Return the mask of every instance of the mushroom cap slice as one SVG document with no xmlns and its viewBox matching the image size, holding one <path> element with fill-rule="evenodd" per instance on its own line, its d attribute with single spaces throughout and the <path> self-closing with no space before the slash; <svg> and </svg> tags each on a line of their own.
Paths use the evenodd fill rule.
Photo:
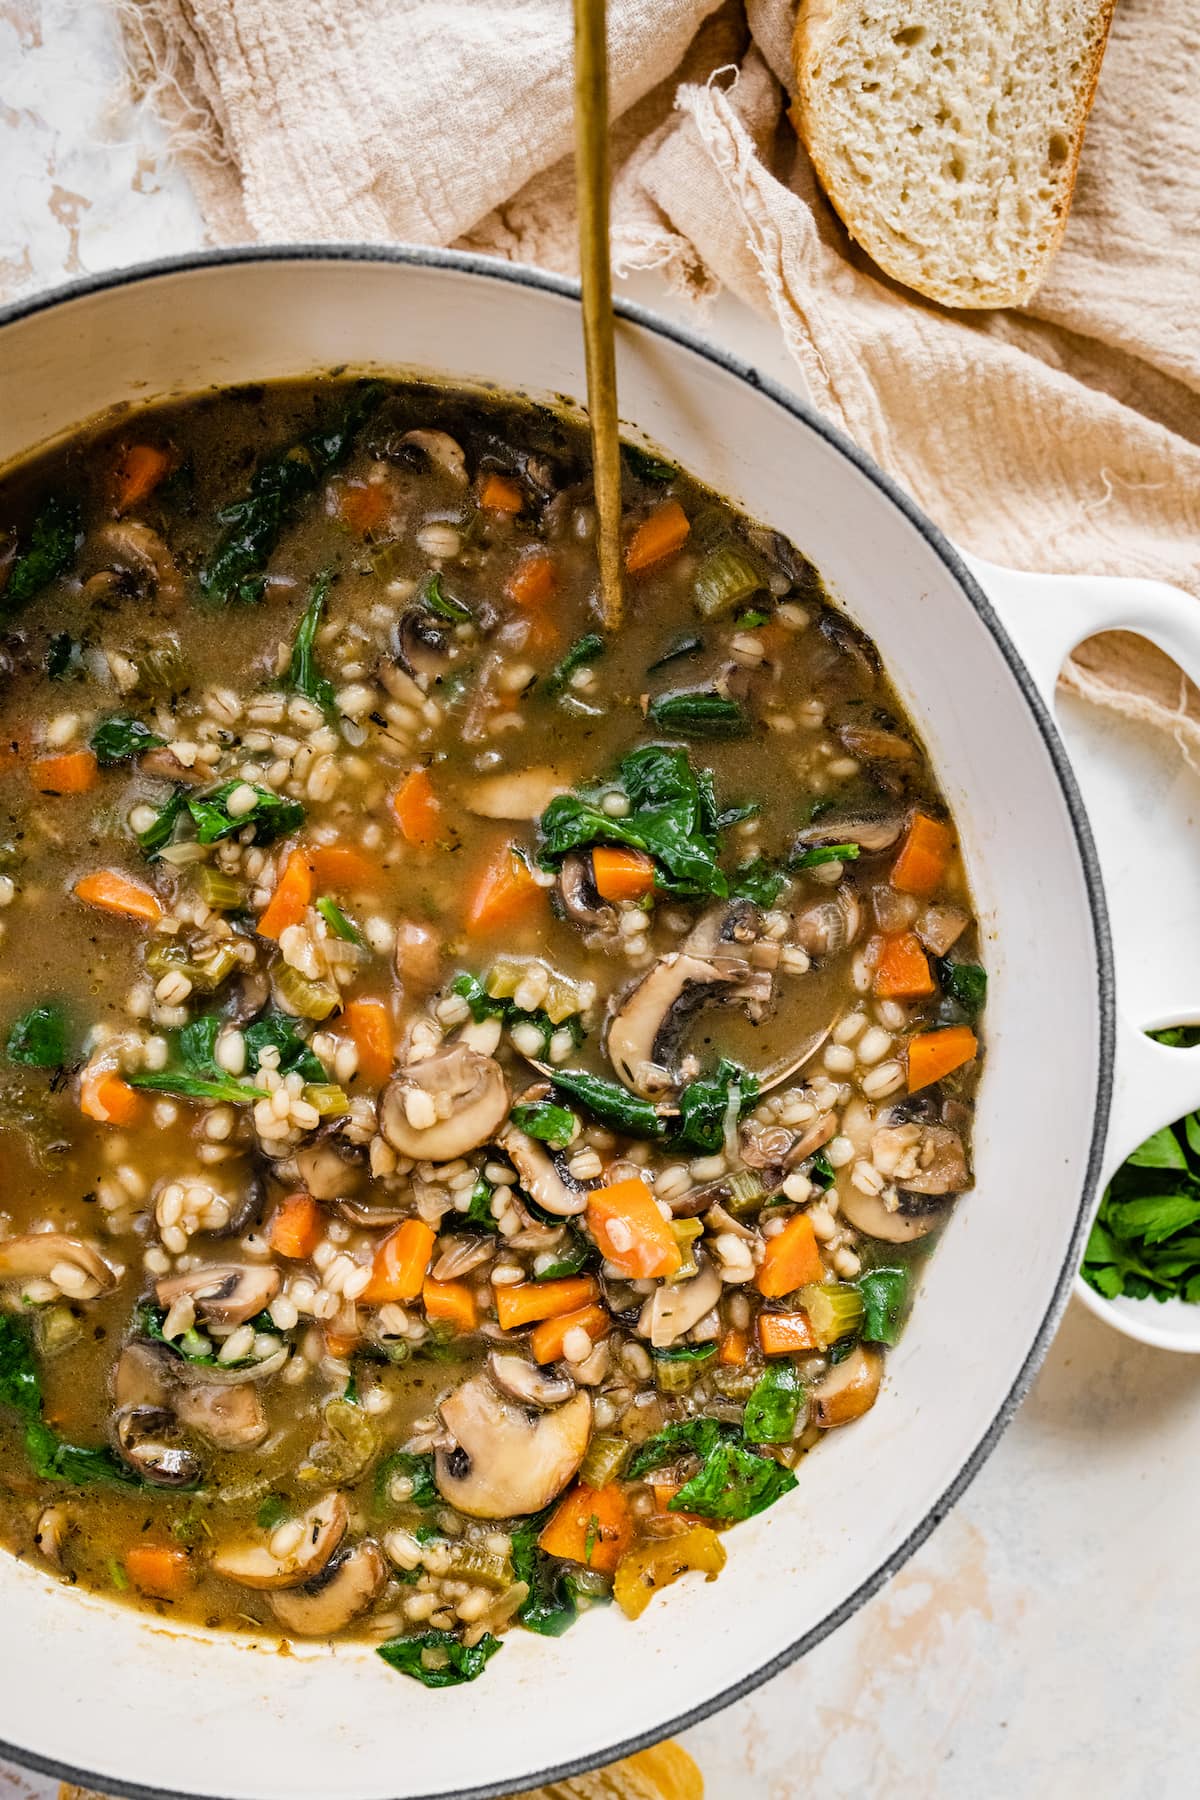
<svg viewBox="0 0 1200 1800">
<path fill-rule="evenodd" d="M 115 1440 L 121 1458 L 146 1482 L 156 1487 L 175 1488 L 192 1486 L 200 1479 L 201 1471 L 200 1462 L 190 1448 L 180 1441 L 181 1428 L 174 1412 L 165 1406 L 138 1405 L 117 1413 L 115 1421 Z"/>
<path fill-rule="evenodd" d="M 685 1281 L 661 1283 L 647 1300 L 640 1315 L 638 1330 L 658 1349 L 674 1344 L 696 1325 L 718 1302 L 722 1293 L 722 1282 L 711 1262 L 701 1254 L 697 1256 L 698 1273 Z"/>
<path fill-rule="evenodd" d="M 887 1208 L 880 1195 L 867 1195 L 847 1184 L 839 1192 L 841 1214 L 854 1227 L 866 1235 L 887 1242 L 899 1244 L 910 1242 L 927 1235 L 945 1216 L 949 1210 L 947 1200 L 909 1197 L 902 1190 L 898 1194 L 898 1204 L 894 1210 Z"/>
<path fill-rule="evenodd" d="M 254 1447 L 262 1443 L 268 1433 L 268 1419 L 258 1388 L 250 1383 L 223 1385 L 179 1382 L 172 1396 L 172 1406 L 181 1423 L 198 1433 L 219 1450 L 234 1451 Z"/>
<path fill-rule="evenodd" d="M 345 1627 L 369 1607 L 383 1588 L 386 1579 L 384 1558 L 374 1542 L 368 1539 L 335 1555 L 312 1581 L 272 1595 L 270 1606 L 285 1629 L 298 1635 L 328 1637 Z"/>
<path fill-rule="evenodd" d="M 71 1299 L 89 1299 L 110 1291 L 116 1286 L 116 1278 L 111 1268 L 91 1245 L 79 1238 L 56 1232 L 36 1232 L 10 1238 L 0 1243 L 0 1281 L 49 1278 L 56 1267 L 66 1265 L 86 1277 L 87 1289 L 69 1294 Z"/>
<path fill-rule="evenodd" d="M 264 1310 L 279 1292 L 281 1278 L 278 1270 L 269 1266 L 213 1263 L 158 1282 L 155 1287 L 159 1305 L 169 1309 L 179 1298 L 190 1297 L 193 1301 L 197 1315 L 213 1324 L 234 1326 L 245 1322 Z"/>
<path fill-rule="evenodd" d="M 559 872 L 558 889 L 565 910 L 571 919 L 588 930 L 597 931 L 608 937 L 618 929 L 618 914 L 615 906 L 601 897 L 595 887 L 591 851 L 573 851 L 564 858 Z"/>
<path fill-rule="evenodd" d="M 872 1407 L 878 1395 L 883 1369 L 883 1358 L 877 1351 L 860 1344 L 840 1363 L 828 1370 L 812 1388 L 813 1420 L 822 1430 L 839 1426 L 858 1418 Z"/>
<path fill-rule="evenodd" d="M 455 1449 L 436 1451 L 435 1480 L 444 1499 L 471 1517 L 497 1519 L 539 1512 L 560 1493 L 578 1469 L 587 1448 L 592 1416 L 591 1396 L 579 1391 L 563 1405 L 531 1416 L 527 1409 L 501 1396 L 484 1375 L 469 1379 L 440 1404 L 442 1421 L 455 1440 Z"/>
<path fill-rule="evenodd" d="M 566 1163 L 547 1150 L 545 1146 L 514 1126 L 508 1124 L 496 1137 L 496 1142 L 510 1158 L 520 1177 L 523 1188 L 543 1210 L 557 1217 L 573 1217 L 586 1211 L 589 1190 L 595 1186 L 594 1182 L 583 1183 L 570 1176 Z"/>
<path fill-rule="evenodd" d="M 507 1115 L 511 1097 L 508 1083 L 499 1062 L 462 1044 L 451 1044 L 424 1060 L 406 1065 L 384 1090 L 379 1103 L 380 1130 L 389 1143 L 403 1155 L 430 1162 L 451 1161 L 492 1140 Z M 413 1112 L 419 1119 L 428 1102 L 432 1102 L 436 1117 L 429 1125 L 413 1124 Z"/>
<path fill-rule="evenodd" d="M 575 1382 L 567 1375 L 554 1376 L 538 1365 L 517 1354 L 492 1351 L 487 1358 L 488 1373 L 495 1387 L 503 1394 L 523 1405 L 548 1409 L 567 1401 L 576 1391 Z"/>
<path fill-rule="evenodd" d="M 155 591 L 160 599 L 171 604 L 181 602 L 184 596 L 184 585 L 179 569 L 165 542 L 157 532 L 137 520 L 124 519 L 103 525 L 92 534 L 91 548 L 101 553 L 106 566 L 138 577 Z"/>
<path fill-rule="evenodd" d="M 326 1495 L 298 1520 L 304 1529 L 296 1548 L 283 1556 L 274 1556 L 267 1537 L 226 1546 L 213 1555 L 211 1565 L 216 1572 L 245 1586 L 260 1590 L 293 1588 L 314 1579 L 327 1565 L 344 1536 L 348 1524 L 349 1510 L 345 1496 L 338 1491 Z"/>
<path fill-rule="evenodd" d="M 797 832 L 794 845 L 800 850 L 833 844 L 854 843 L 867 854 L 879 853 L 892 847 L 899 838 L 907 817 L 902 810 L 886 813 L 848 812 L 829 811 L 821 814 L 819 820 Z"/>
<path fill-rule="evenodd" d="M 324 1134 L 313 1143 L 295 1153 L 294 1161 L 304 1190 L 314 1199 L 320 1201 L 348 1200 L 362 1190 L 366 1175 L 365 1161 L 357 1148 L 340 1135 Z"/>
<path fill-rule="evenodd" d="M 707 1001 L 718 997 L 735 979 L 737 971 L 683 951 L 666 953 L 626 995 L 608 1021 L 604 1050 L 621 1082 L 642 1098 L 655 1098 L 665 1085 L 675 1085 L 671 1068 L 676 1043 L 688 1017 Z"/>
</svg>

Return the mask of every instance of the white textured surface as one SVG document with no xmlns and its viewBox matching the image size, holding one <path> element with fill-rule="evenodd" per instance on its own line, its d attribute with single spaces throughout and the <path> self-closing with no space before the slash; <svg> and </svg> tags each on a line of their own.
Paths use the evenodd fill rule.
<svg viewBox="0 0 1200 1800">
<path fill-rule="evenodd" d="M 902 1574 L 830 1642 L 760 1692 L 688 1735 L 714 1800 L 798 1800 L 920 1795 L 934 1800 L 1101 1795 L 1175 1797 L 1197 1792 L 1195 1694 L 1200 1658 L 1195 1612 L 1193 1468 L 1200 1421 L 1200 1364 L 1130 1345 L 1073 1307 L 1031 1398 L 969 1495 Z M 8 293 L 202 243 L 202 228 L 191 196 L 161 160 L 161 137 L 150 119 L 121 102 L 110 20 L 102 0 L 0 0 L 0 284 Z M 1063 710 L 1107 866 L 1116 877 L 1144 867 L 1152 878 L 1139 893 L 1118 880 L 1113 923 L 1143 944 L 1145 993 L 1158 1003 L 1175 985 L 1194 992 L 1200 956 L 1196 931 L 1197 785 L 1150 737 L 1068 703 Z M 786 380 L 784 358 L 755 319 L 723 303 L 712 323 L 721 339 Z M 40 1794 L 52 1787 L 0 1766 L 0 1783 Z M 1053 1080 L 1052 996 L 1047 996 L 1046 1076 Z"/>
</svg>

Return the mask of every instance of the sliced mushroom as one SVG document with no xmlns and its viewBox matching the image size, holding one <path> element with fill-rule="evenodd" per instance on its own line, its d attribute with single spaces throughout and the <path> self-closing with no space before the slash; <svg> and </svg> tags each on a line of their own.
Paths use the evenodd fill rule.
<svg viewBox="0 0 1200 1800">
<path fill-rule="evenodd" d="M 33 1534 L 33 1544 L 45 1560 L 55 1567 L 60 1567 L 64 1543 L 75 1522 L 67 1506 L 55 1503 L 44 1507 L 38 1517 Z"/>
<path fill-rule="evenodd" d="M 105 569 L 131 576 L 165 602 L 176 605 L 184 598 L 183 580 L 175 561 L 162 537 L 148 526 L 134 520 L 122 520 L 101 526 L 93 535 L 90 547 L 100 553 Z"/>
<path fill-rule="evenodd" d="M 299 1178 L 306 1192 L 314 1199 L 320 1201 L 347 1200 L 356 1195 L 363 1187 L 366 1173 L 362 1151 L 339 1133 L 329 1133 L 320 1137 L 308 1147 L 297 1152 L 294 1159 Z"/>
<path fill-rule="evenodd" d="M 466 792 L 465 803 L 469 811 L 477 816 L 506 821 L 532 821 L 538 819 L 555 797 L 567 791 L 569 785 L 550 766 L 536 766 L 501 772 L 475 781 Z"/>
<path fill-rule="evenodd" d="M 794 844 L 798 850 L 841 843 L 854 843 L 866 854 L 879 853 L 892 847 L 898 840 L 905 824 L 905 815 L 901 810 L 888 813 L 846 812 L 829 811 L 797 834 Z"/>
<path fill-rule="evenodd" d="M 193 1486 L 200 1479 L 201 1467 L 193 1451 L 182 1440 L 181 1428 L 175 1413 L 165 1406 L 138 1405 L 119 1412 L 114 1419 L 116 1446 L 122 1458 L 146 1482 L 155 1486 L 173 1488 Z"/>
<path fill-rule="evenodd" d="M 491 1351 L 487 1360 L 488 1373 L 493 1383 L 502 1394 L 524 1405 L 544 1409 L 560 1405 L 570 1399 L 576 1391 L 575 1382 L 567 1375 L 555 1375 L 517 1355 Z"/>
<path fill-rule="evenodd" d="M 155 1291 L 159 1305 L 168 1309 L 180 1298 L 191 1297 L 199 1318 L 209 1323 L 232 1326 L 240 1325 L 264 1310 L 280 1291 L 280 1273 L 275 1267 L 215 1263 L 157 1282 Z"/>
<path fill-rule="evenodd" d="M 114 1402 L 119 1411 L 138 1406 L 165 1406 L 168 1402 L 172 1381 L 171 1371 L 172 1353 L 162 1345 L 134 1342 L 125 1346 L 116 1364 L 113 1379 Z"/>
<path fill-rule="evenodd" d="M 510 1089 L 502 1069 L 494 1059 L 460 1044 L 451 1044 L 422 1061 L 408 1064 L 385 1088 L 379 1102 L 380 1132 L 401 1155 L 432 1162 L 451 1161 L 492 1140 L 509 1111 Z"/>
<path fill-rule="evenodd" d="M 596 1182 L 580 1182 L 570 1175 L 565 1159 L 509 1123 L 496 1137 L 496 1142 L 507 1154 L 516 1169 L 525 1192 L 545 1211 L 557 1217 L 572 1217 L 586 1211 L 588 1193 Z"/>
<path fill-rule="evenodd" d="M 949 1210 L 945 1200 L 906 1195 L 903 1191 L 898 1192 L 895 1209 L 887 1207 L 880 1195 L 866 1195 L 848 1184 L 839 1191 L 841 1214 L 854 1228 L 868 1236 L 892 1243 L 907 1243 L 922 1237 L 940 1223 Z"/>
<path fill-rule="evenodd" d="M 861 924 L 861 907 L 851 888 L 841 886 L 835 895 L 827 899 L 815 900 L 798 912 L 793 923 L 793 933 L 797 943 L 810 955 L 818 958 L 836 955 L 855 941 Z"/>
<path fill-rule="evenodd" d="M 659 1284 L 642 1309 L 638 1329 L 656 1349 L 672 1345 L 695 1327 L 721 1298 L 722 1282 L 711 1262 L 702 1253 L 697 1256 L 698 1273 L 685 1281 Z"/>
<path fill-rule="evenodd" d="M 904 1120 L 881 1127 L 872 1140 L 871 1153 L 879 1168 L 903 1191 L 924 1196 L 939 1197 L 960 1193 L 969 1185 L 970 1177 L 962 1139 L 957 1132 L 941 1124 L 922 1124 Z"/>
<path fill-rule="evenodd" d="M 469 1516 L 497 1519 L 538 1512 L 556 1498 L 577 1470 L 586 1451 L 592 1416 L 591 1398 L 582 1391 L 561 1406 L 534 1414 L 501 1396 L 486 1376 L 478 1375 L 463 1384 L 441 1403 L 441 1418 L 454 1440 L 454 1448 L 435 1451 L 435 1480 L 445 1500 Z"/>
<path fill-rule="evenodd" d="M 431 991 L 437 984 L 441 973 L 442 957 L 440 936 L 432 927 L 415 920 L 401 921 L 397 931 L 394 959 L 396 972 L 407 991 L 421 993 Z"/>
<path fill-rule="evenodd" d="M 760 1074 L 758 1078 L 760 1097 L 789 1080 L 804 1068 L 824 1045 L 831 1034 L 835 1020 L 805 1040 L 796 1052 L 790 1056 L 787 1062 Z"/>
<path fill-rule="evenodd" d="M 216 1572 L 245 1586 L 260 1590 L 292 1588 L 315 1579 L 329 1562 L 345 1534 L 349 1517 L 349 1509 L 344 1494 L 336 1492 L 325 1495 L 296 1522 L 302 1527 L 294 1546 L 277 1555 L 272 1548 L 275 1532 L 259 1539 L 226 1546 L 213 1555 L 211 1565 Z"/>
<path fill-rule="evenodd" d="M 179 1382 L 172 1396 L 172 1405 L 177 1417 L 184 1426 L 196 1431 L 218 1450 L 235 1451 L 254 1447 L 264 1442 L 269 1430 L 267 1415 L 257 1387 L 247 1382 L 231 1385 Z"/>
<path fill-rule="evenodd" d="M 55 1278 L 55 1269 L 60 1270 L 65 1278 L 59 1285 L 71 1299 L 87 1300 L 111 1291 L 116 1284 L 116 1277 L 110 1267 L 93 1247 L 83 1240 L 56 1232 L 22 1234 L 0 1242 L 0 1281 Z"/>
<path fill-rule="evenodd" d="M 138 766 L 143 773 L 168 782 L 197 786 L 207 785 L 212 780 L 212 769 L 208 763 L 198 763 L 190 767 L 186 765 L 166 746 L 160 746 L 147 752 L 138 759 Z"/>
<path fill-rule="evenodd" d="M 917 919 L 914 928 L 923 945 L 936 956 L 946 956 L 970 923 L 969 915 L 961 909 L 949 904 L 931 903 L 925 907 Z"/>
<path fill-rule="evenodd" d="M 673 1066 L 679 1039 L 689 1017 L 705 1003 L 722 997 L 735 980 L 735 971 L 683 951 L 667 953 L 628 991 L 606 1025 L 605 1050 L 617 1076 L 633 1093 L 652 1099 L 677 1083 Z"/>
<path fill-rule="evenodd" d="M 471 1235 L 449 1238 L 431 1270 L 431 1279 L 441 1282 L 457 1279 L 490 1261 L 496 1253 L 496 1243 L 489 1235 Z"/>
<path fill-rule="evenodd" d="M 393 645 L 396 658 L 409 675 L 414 677 L 425 676 L 436 680 L 449 669 L 452 659 L 453 635 L 450 627 L 419 604 L 406 610 L 397 622 L 393 636 Z"/>
<path fill-rule="evenodd" d="M 412 1207 L 408 1205 L 374 1205 L 366 1201 L 349 1201 L 343 1200 L 336 1203 L 336 1209 L 345 1220 L 368 1230 L 379 1230 L 391 1228 L 410 1215 Z"/>
<path fill-rule="evenodd" d="M 402 434 L 398 441 L 402 451 L 407 451 L 439 468 L 457 485 L 465 486 L 468 479 L 464 452 L 456 440 L 448 434 L 438 429 L 412 429 Z"/>
<path fill-rule="evenodd" d="M 381 1591 L 386 1581 L 386 1567 L 381 1553 L 374 1542 L 368 1539 L 335 1555 L 316 1578 L 298 1587 L 276 1593 L 271 1597 L 270 1604 L 274 1613 L 286 1630 L 305 1636 L 330 1637 L 367 1610 Z"/>
<path fill-rule="evenodd" d="M 878 727 L 854 725 L 844 725 L 838 728 L 837 734 L 845 749 L 852 755 L 866 761 L 883 761 L 902 762 L 911 761 L 916 755 L 915 747 L 909 739 L 896 732 Z"/>
<path fill-rule="evenodd" d="M 565 911 L 574 922 L 589 930 L 611 935 L 618 927 L 618 910 L 600 896 L 594 885 L 593 868 L 590 852 L 577 851 L 566 855 L 560 869 L 558 889 Z"/>
<path fill-rule="evenodd" d="M 821 1428 L 827 1429 L 845 1424 L 861 1416 L 873 1406 L 878 1395 L 884 1361 L 878 1352 L 860 1344 L 845 1359 L 828 1370 L 811 1389 L 813 1422 Z"/>
<path fill-rule="evenodd" d="M 716 959 L 729 954 L 744 959 L 749 948 L 757 938 L 762 924 L 761 910 L 750 900 L 737 899 L 712 908 L 705 912 L 685 940 L 683 948 L 692 955 Z"/>
</svg>

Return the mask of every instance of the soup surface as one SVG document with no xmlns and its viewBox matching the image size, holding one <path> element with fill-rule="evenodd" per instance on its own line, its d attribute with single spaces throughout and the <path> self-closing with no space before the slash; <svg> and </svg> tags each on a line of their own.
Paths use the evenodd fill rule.
<svg viewBox="0 0 1200 1800">
<path fill-rule="evenodd" d="M 716 1576 L 727 1557 L 721 1529 L 778 1501 L 803 1509 L 802 1457 L 874 1404 L 918 1258 L 969 1179 L 969 1132 L 985 981 L 953 824 L 873 649 L 832 605 L 805 557 L 645 451 L 626 454 L 626 625 L 600 635 L 586 443 L 575 426 L 544 410 L 424 387 L 328 381 L 217 394 L 114 424 L 0 482 L 4 689 L 0 722 L 0 1534 L 13 1553 L 172 1617 L 290 1635 L 371 1637 L 391 1665 L 435 1687 L 474 1677 L 516 1623 L 552 1636 L 611 1595 L 631 1617 L 686 1570 Z"/>
</svg>

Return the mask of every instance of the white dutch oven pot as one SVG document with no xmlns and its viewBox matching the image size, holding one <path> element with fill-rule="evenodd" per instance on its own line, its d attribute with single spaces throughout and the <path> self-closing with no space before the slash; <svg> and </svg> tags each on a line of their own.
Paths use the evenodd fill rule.
<svg viewBox="0 0 1200 1800">
<path fill-rule="evenodd" d="M 1063 655 L 1086 634 L 1116 623 L 1143 631 L 1200 674 L 1195 603 L 1166 587 L 1047 579 L 965 564 L 909 500 L 821 419 L 753 373 L 646 315 L 627 310 L 619 326 L 620 405 L 628 425 L 813 556 L 842 605 L 873 639 L 922 734 L 961 833 L 991 977 L 972 1193 L 958 1208 L 931 1263 L 877 1408 L 804 1462 L 795 1494 L 730 1535 L 728 1568 L 714 1586 L 688 1579 L 633 1624 L 606 1608 L 556 1642 L 515 1630 L 480 1682 L 435 1694 L 390 1671 L 366 1647 L 297 1645 L 292 1652 L 173 1626 L 60 1586 L 41 1571 L 0 1555 L 0 1597 L 8 1655 L 0 1691 L 0 1749 L 21 1761 L 111 1790 L 287 1800 L 501 1794 L 597 1763 L 699 1717 L 765 1679 L 833 1629 L 901 1564 L 946 1512 L 994 1445 L 1037 1368 L 1069 1293 L 1098 1182 L 1149 1131 L 1200 1101 L 1196 1058 L 1152 1045 L 1117 1016 L 1104 899 L 1084 810 L 1047 706 Z M 567 285 L 531 272 L 444 253 L 317 249 L 211 255 L 118 275 L 19 304 L 0 321 L 0 466 L 113 406 L 337 367 L 421 372 L 546 397 L 584 392 L 578 304 Z"/>
</svg>

